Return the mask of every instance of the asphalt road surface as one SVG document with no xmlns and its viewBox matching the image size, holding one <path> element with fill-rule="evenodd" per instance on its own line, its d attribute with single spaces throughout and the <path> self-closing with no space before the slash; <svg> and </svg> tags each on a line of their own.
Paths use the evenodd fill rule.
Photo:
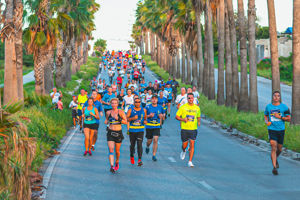
<svg viewBox="0 0 300 200">
<path fill-rule="evenodd" d="M 271 174 L 272 167 L 270 159 L 270 153 L 262 150 L 252 145 L 243 143 L 234 137 L 225 135 L 217 129 L 210 127 L 208 123 L 203 120 L 201 126 L 198 130 L 198 135 L 195 147 L 194 168 L 187 168 L 188 154 L 183 162 L 180 158 L 181 146 L 179 122 L 174 119 L 176 111 L 172 106 L 171 117 L 167 119 L 161 131 L 156 162 L 152 162 L 152 145 L 148 155 L 144 152 L 143 157 L 144 166 L 130 165 L 129 148 L 129 138 L 123 130 L 125 138 L 121 148 L 120 168 L 115 175 L 109 172 L 108 153 L 105 128 L 103 117 L 100 125 L 98 141 L 92 156 L 83 157 L 84 147 L 84 137 L 82 133 L 76 132 L 69 144 L 56 163 L 47 191 L 47 200 L 54 200 L 62 199 L 67 200 L 91 200 L 148 199 L 176 200 L 181 199 L 201 199 L 205 200 L 214 199 L 244 200 L 263 199 L 300 199 L 300 163 L 284 158 L 279 158 L 280 167 L 278 177 Z M 152 72 L 146 70 L 146 81 L 155 80 Z M 144 138 L 144 150 L 146 140 Z M 106 75 L 102 74 L 107 79 Z"/>
</svg>

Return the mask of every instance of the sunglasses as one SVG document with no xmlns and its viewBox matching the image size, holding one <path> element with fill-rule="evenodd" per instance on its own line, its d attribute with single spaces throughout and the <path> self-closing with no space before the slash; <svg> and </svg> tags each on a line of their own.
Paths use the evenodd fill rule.
<svg viewBox="0 0 300 200">
<path fill-rule="evenodd" d="M 141 101 L 135 101 L 135 103 L 141 103 Z"/>
<path fill-rule="evenodd" d="M 188 99 L 192 99 L 194 97 L 188 97 Z"/>
</svg>

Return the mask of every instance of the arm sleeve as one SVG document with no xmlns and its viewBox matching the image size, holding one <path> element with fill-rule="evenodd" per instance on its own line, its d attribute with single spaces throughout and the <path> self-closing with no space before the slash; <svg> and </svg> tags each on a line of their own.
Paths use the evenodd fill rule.
<svg viewBox="0 0 300 200">
<path fill-rule="evenodd" d="M 290 115 L 290 111 L 288 107 L 287 106 L 284 112 L 284 116 L 289 116 Z"/>
<path fill-rule="evenodd" d="M 264 112 L 264 115 L 268 116 L 269 114 L 269 110 L 267 105 Z"/>
</svg>

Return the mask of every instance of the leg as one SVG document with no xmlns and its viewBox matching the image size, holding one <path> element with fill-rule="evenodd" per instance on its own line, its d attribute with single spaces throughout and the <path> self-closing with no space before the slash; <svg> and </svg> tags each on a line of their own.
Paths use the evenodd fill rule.
<svg viewBox="0 0 300 200">
<path fill-rule="evenodd" d="M 88 151 L 89 149 L 89 140 L 90 140 L 89 136 L 90 136 L 89 132 L 89 128 L 84 128 L 85 142 L 84 141 L 85 145 L 85 150 Z"/>
<path fill-rule="evenodd" d="M 278 158 L 282 151 L 282 147 L 283 145 L 278 143 L 277 145 L 277 149 L 276 154 L 277 158 Z"/>
<path fill-rule="evenodd" d="M 152 142 L 152 139 L 147 139 L 147 144 L 146 142 L 147 147 L 151 147 L 150 146 Z"/>
<path fill-rule="evenodd" d="M 188 141 L 184 141 L 186 142 L 182 142 L 182 150 L 185 152 L 188 145 Z"/>
<path fill-rule="evenodd" d="M 114 156 L 113 152 L 114 154 L 115 142 L 113 141 L 108 141 L 109 155 L 109 161 L 111 166 L 115 165 L 114 164 Z"/>
<path fill-rule="evenodd" d="M 158 140 L 159 136 L 154 136 L 153 139 L 153 156 L 155 156 L 158 148 Z"/>
<path fill-rule="evenodd" d="M 94 130 L 94 133 L 92 145 L 95 145 L 96 142 L 98 137 L 98 130 Z"/>
<path fill-rule="evenodd" d="M 131 133 L 129 134 L 130 140 L 130 157 L 133 157 L 135 152 L 135 149 L 136 137 L 135 133 Z"/>
<path fill-rule="evenodd" d="M 89 149 L 90 151 L 93 143 L 94 137 L 94 130 L 92 129 L 90 129 L 89 136 Z"/>
<path fill-rule="evenodd" d="M 171 104 L 172 103 L 168 103 L 168 114 L 170 114 Z"/>
<path fill-rule="evenodd" d="M 138 157 L 140 160 L 142 158 L 143 148 L 142 146 L 144 133 L 142 132 L 140 133 L 138 133 L 137 136 L 137 143 Z"/>
<path fill-rule="evenodd" d="M 189 156 L 189 158 L 190 156 L 189 161 L 193 161 L 192 160 L 194 153 L 194 148 L 195 140 L 190 140 Z"/>
<path fill-rule="evenodd" d="M 122 143 L 115 143 L 116 153 L 116 163 L 119 163 L 120 154 L 120 150 L 121 146 Z"/>
<path fill-rule="evenodd" d="M 271 150 L 271 156 L 273 167 L 276 168 L 277 153 L 277 141 L 273 140 L 270 140 Z"/>
<path fill-rule="evenodd" d="M 82 127 L 82 116 L 79 116 L 79 118 L 80 130 Z"/>
</svg>

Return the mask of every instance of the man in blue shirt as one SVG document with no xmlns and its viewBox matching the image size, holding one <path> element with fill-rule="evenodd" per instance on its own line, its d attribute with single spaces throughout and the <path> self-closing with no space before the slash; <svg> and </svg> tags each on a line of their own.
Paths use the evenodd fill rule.
<svg viewBox="0 0 300 200">
<path fill-rule="evenodd" d="M 291 118 L 289 109 L 285 104 L 281 103 L 281 95 L 279 91 L 274 91 L 272 97 L 272 103 L 267 105 L 264 113 L 265 123 L 266 123 L 268 127 L 269 139 L 271 147 L 271 156 L 273 167 L 272 173 L 275 175 L 278 175 L 278 170 L 279 166 L 277 158 L 278 158 L 282 150 L 282 146 L 284 141 L 285 129 L 285 121 L 290 122 Z"/>
<path fill-rule="evenodd" d="M 112 93 L 112 88 L 110 87 L 108 87 L 108 93 L 105 94 L 102 99 L 102 104 L 104 105 L 104 109 L 105 113 L 106 114 L 108 110 L 111 110 L 112 108 L 110 104 L 110 100 L 113 98 L 117 98 L 116 97 L 114 93 Z"/>
<path fill-rule="evenodd" d="M 93 91 L 91 97 L 93 98 L 94 102 L 95 109 L 96 107 L 98 111 L 99 112 L 101 117 L 103 116 L 103 111 L 101 101 L 100 103 L 97 99 L 96 101 L 97 95 L 98 95 L 96 91 Z M 92 143 L 92 149 L 94 152 L 95 148 L 94 146 L 97 140 L 99 126 L 100 122 L 99 119 L 96 119 L 97 128 L 94 132 L 93 142 Z M 84 103 L 83 108 L 83 114 L 85 109 L 87 106 L 88 108 L 88 100 Z"/>
<path fill-rule="evenodd" d="M 167 96 L 168 101 L 168 105 L 167 103 L 168 109 L 168 117 L 170 117 L 171 104 L 173 96 L 173 94 L 172 89 L 170 84 L 165 85 L 168 86 L 164 89 L 168 92 L 168 98 Z"/>
<path fill-rule="evenodd" d="M 153 161 L 157 161 L 156 154 L 158 146 L 158 139 L 160 135 L 160 129 L 164 112 L 162 106 L 161 106 L 157 104 L 158 100 L 158 97 L 155 95 L 153 95 L 151 100 L 152 102 L 152 104 L 146 106 L 147 119 L 146 130 L 147 145 L 146 149 L 146 153 L 148 154 L 150 150 L 149 147 L 151 144 L 153 139 L 153 155 L 152 159 Z"/>
</svg>

